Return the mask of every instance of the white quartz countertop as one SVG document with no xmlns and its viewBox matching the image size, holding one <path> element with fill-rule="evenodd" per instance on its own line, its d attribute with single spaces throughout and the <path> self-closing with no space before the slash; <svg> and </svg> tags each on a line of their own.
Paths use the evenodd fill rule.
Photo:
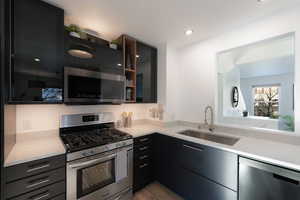
<svg viewBox="0 0 300 200">
<path fill-rule="evenodd" d="M 125 128 L 119 129 L 130 134 L 134 137 L 137 137 L 153 133 L 158 133 L 166 135 L 180 139 L 205 145 L 213 147 L 230 152 L 232 152 L 245 157 L 250 158 L 272 164 L 277 165 L 295 170 L 300 171 L 300 146 L 284 143 L 271 141 L 264 139 L 258 139 L 254 137 L 246 137 L 230 133 L 218 132 L 212 134 L 217 134 L 239 138 L 240 139 L 234 146 L 225 145 L 205 140 L 178 134 L 182 130 L 194 129 L 188 126 L 179 126 L 165 127 L 153 125 L 137 125 L 130 128 Z"/>
<path fill-rule="evenodd" d="M 23 163 L 31 161 L 45 158 L 49 157 L 63 154 L 66 152 L 63 144 L 59 136 L 59 130 L 50 130 L 48 131 L 43 131 L 28 133 L 22 133 L 17 135 L 16 143 L 9 154 L 5 160 L 4 166 L 6 167 Z"/>
</svg>

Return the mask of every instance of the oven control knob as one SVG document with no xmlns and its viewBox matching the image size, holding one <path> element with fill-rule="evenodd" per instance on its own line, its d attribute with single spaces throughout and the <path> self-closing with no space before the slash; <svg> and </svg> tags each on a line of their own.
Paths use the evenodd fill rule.
<svg viewBox="0 0 300 200">
<path fill-rule="evenodd" d="M 95 154 L 95 151 L 91 150 L 90 153 L 91 154 Z"/>
</svg>

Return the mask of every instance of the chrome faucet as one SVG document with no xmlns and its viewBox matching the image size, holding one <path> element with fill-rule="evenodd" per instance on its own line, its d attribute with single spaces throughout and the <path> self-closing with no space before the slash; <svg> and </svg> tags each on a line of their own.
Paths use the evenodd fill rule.
<svg viewBox="0 0 300 200">
<path fill-rule="evenodd" d="M 205 126 L 208 126 L 209 131 L 212 132 L 213 132 L 214 128 L 214 118 L 213 114 L 214 115 L 212 106 L 207 106 L 205 109 L 205 118 L 204 122 Z M 208 124 L 207 115 L 208 110 L 210 110 L 211 113 L 210 124 Z"/>
</svg>

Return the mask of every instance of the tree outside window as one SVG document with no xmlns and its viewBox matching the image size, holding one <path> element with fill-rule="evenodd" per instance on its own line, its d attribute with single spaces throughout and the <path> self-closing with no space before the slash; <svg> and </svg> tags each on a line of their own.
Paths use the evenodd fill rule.
<svg viewBox="0 0 300 200">
<path fill-rule="evenodd" d="M 280 86 L 278 85 L 275 85 L 271 86 L 263 86 L 253 87 L 254 111 L 254 116 L 258 116 L 274 118 L 276 119 L 279 118 L 279 94 Z"/>
</svg>

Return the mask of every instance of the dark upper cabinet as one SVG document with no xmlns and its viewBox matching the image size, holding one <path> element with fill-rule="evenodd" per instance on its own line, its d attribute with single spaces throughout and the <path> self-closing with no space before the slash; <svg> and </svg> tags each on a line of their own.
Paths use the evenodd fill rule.
<svg viewBox="0 0 300 200">
<path fill-rule="evenodd" d="M 65 57 L 64 61 L 64 65 L 69 67 L 85 69 L 95 71 L 99 71 L 105 73 L 115 74 L 122 75 L 124 74 L 124 70 L 122 64 L 122 51 L 113 49 L 108 46 L 108 42 L 99 38 L 94 39 L 98 41 L 91 41 L 78 38 L 70 36 L 67 31 L 65 34 L 65 48 L 64 55 Z M 71 49 L 78 47 L 78 46 L 88 50 L 92 54 L 92 58 L 81 58 L 70 55 L 68 51 Z"/>
<path fill-rule="evenodd" d="M 136 47 L 137 52 L 136 71 L 136 102 L 139 103 L 156 103 L 157 101 L 157 49 L 140 42 L 137 42 Z"/>
<path fill-rule="evenodd" d="M 16 0 L 11 0 L 11 59 L 8 101 L 12 103 L 58 103 L 62 102 L 63 75 L 63 61 L 64 39 L 64 11 L 58 8 L 39 0 L 28 0 L 24 1 Z"/>
</svg>

